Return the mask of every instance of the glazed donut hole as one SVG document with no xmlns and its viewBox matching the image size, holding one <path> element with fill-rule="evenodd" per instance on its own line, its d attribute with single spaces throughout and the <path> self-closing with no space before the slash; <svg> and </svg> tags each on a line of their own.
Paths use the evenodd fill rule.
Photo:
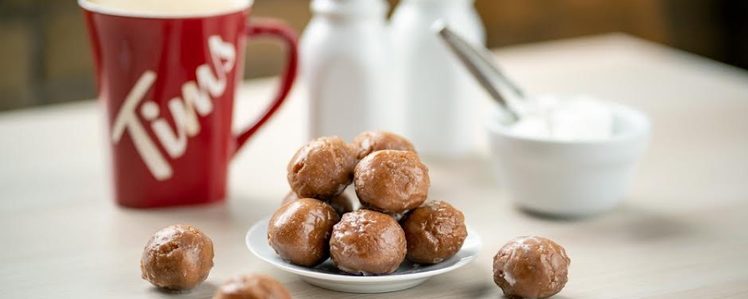
<svg viewBox="0 0 748 299">
<path fill-rule="evenodd" d="M 461 248 L 467 236 L 467 230 L 464 221 L 464 214 L 445 201 L 429 201 L 425 204 L 411 211 L 403 218 L 402 223 L 407 242 L 407 259 L 412 262 L 422 264 L 435 264 L 443 261 L 455 255 Z"/>
<path fill-rule="evenodd" d="M 560 292 L 568 281 L 568 268 L 570 264 L 570 259 L 562 246 L 547 238 L 536 236 L 526 236 L 516 238 L 508 242 L 498 251 L 493 260 L 493 275 L 494 281 L 502 290 L 506 296 L 525 298 L 547 298 Z"/>
<path fill-rule="evenodd" d="M 353 170 L 357 161 L 353 149 L 339 137 L 334 136 L 315 139 L 298 150 L 287 166 L 287 179 L 292 190 L 301 198 L 329 199 L 339 195 L 352 181 Z"/>
<path fill-rule="evenodd" d="M 330 242 L 330 251 L 332 260 L 338 269 L 352 274 L 373 275 L 389 274 L 395 271 L 404 260 L 406 252 L 406 239 L 402 228 L 391 216 L 366 209 L 361 209 L 344 215 L 339 223 L 335 225 Z"/>
<path fill-rule="evenodd" d="M 358 160 L 362 159 L 373 152 L 383 150 L 398 150 L 415 152 L 415 149 L 412 143 L 404 137 L 391 132 L 383 131 L 366 131 L 355 137 L 351 145 L 355 153 Z"/>
<path fill-rule="evenodd" d="M 289 292 L 280 282 L 269 276 L 257 274 L 249 274 L 236 276 L 229 279 L 220 286 L 212 298 L 215 299 L 290 299 L 292 298 Z"/>
<path fill-rule="evenodd" d="M 148 241 L 143 251 L 140 264 L 142 278 L 148 281 L 157 287 L 169 290 L 186 290 L 194 288 L 207 278 L 212 267 L 214 254 L 212 240 L 205 234 L 194 226 L 186 224 L 176 224 L 164 228 L 155 233 Z"/>
<path fill-rule="evenodd" d="M 339 219 L 337 212 L 328 204 L 312 198 L 302 198 L 283 205 L 274 213 L 268 224 L 267 237 L 270 245 L 282 259 L 297 265 L 311 267 L 315 266 L 327 259 L 329 255 L 329 249 L 328 245 L 333 226 Z"/>
<path fill-rule="evenodd" d="M 430 182 L 428 167 L 422 163 L 415 152 L 392 150 L 382 150 L 371 153 L 360 161 L 356 166 L 354 172 L 354 182 L 356 193 L 361 203 L 365 207 L 387 213 L 398 214 L 419 206 L 427 199 Z"/>
</svg>

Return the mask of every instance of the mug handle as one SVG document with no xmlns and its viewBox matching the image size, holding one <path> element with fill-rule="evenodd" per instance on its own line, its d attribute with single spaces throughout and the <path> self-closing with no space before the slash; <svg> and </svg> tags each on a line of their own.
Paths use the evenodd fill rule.
<svg viewBox="0 0 748 299">
<path fill-rule="evenodd" d="M 261 117 L 253 124 L 234 137 L 234 150 L 232 154 L 236 154 L 243 146 L 258 130 L 261 126 L 267 122 L 283 103 L 286 99 L 294 83 L 297 74 L 298 58 L 297 37 L 295 31 L 283 22 L 271 19 L 266 19 L 248 24 L 246 29 L 246 33 L 249 39 L 261 37 L 271 37 L 280 40 L 285 46 L 287 53 L 287 63 L 284 71 L 281 77 L 279 88 L 274 98 Z"/>
</svg>

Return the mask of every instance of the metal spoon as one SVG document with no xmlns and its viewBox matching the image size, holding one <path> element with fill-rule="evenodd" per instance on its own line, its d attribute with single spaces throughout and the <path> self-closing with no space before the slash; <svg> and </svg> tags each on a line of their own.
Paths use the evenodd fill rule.
<svg viewBox="0 0 748 299">
<path fill-rule="evenodd" d="M 487 49 L 475 47 L 457 34 L 448 28 L 445 22 L 440 20 L 434 23 L 432 27 L 447 44 L 452 51 L 467 68 L 481 85 L 499 104 L 509 115 L 513 121 L 519 120 L 521 116 L 517 109 L 512 106 L 510 98 L 525 99 L 525 94 L 520 88 L 501 72 L 500 68 L 496 65 Z"/>
</svg>

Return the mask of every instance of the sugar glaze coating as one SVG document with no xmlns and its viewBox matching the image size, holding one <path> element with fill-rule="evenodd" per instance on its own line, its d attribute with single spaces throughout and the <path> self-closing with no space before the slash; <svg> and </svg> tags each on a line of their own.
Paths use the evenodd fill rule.
<svg viewBox="0 0 748 299">
<path fill-rule="evenodd" d="M 383 150 L 398 150 L 415 152 L 415 149 L 412 143 L 407 139 L 394 133 L 385 131 L 367 131 L 360 134 L 354 138 L 352 145 L 358 160 L 362 159 L 373 152 Z"/>
<path fill-rule="evenodd" d="M 493 268 L 494 282 L 503 290 L 504 294 L 510 297 L 531 298 L 545 298 L 555 295 L 563 289 L 568 279 L 568 268 L 571 261 L 563 247 L 551 240 L 536 236 L 528 236 L 515 238 L 502 247 L 494 257 Z"/>
<path fill-rule="evenodd" d="M 338 137 L 322 137 L 312 141 L 298 150 L 287 166 L 287 179 L 292 190 L 301 198 L 329 199 L 338 195 L 352 182 L 353 170 L 357 161 L 351 147 Z"/>
<path fill-rule="evenodd" d="M 328 244 L 333 225 L 338 222 L 339 216 L 329 204 L 310 198 L 303 198 L 283 205 L 274 213 L 269 222 L 267 235 L 269 244 L 281 258 L 294 264 L 304 266 L 314 266 L 324 261 L 329 255 Z"/>
<path fill-rule="evenodd" d="M 354 179 L 355 189 L 360 201 L 363 206 L 386 213 L 394 214 L 401 213 L 420 206 L 427 198 L 430 185 L 429 169 L 421 162 L 416 153 L 407 151 L 387 150 L 381 150 L 368 155 L 357 164 L 354 171 Z"/>
<path fill-rule="evenodd" d="M 333 263 L 341 270 L 352 274 L 375 275 L 387 274 L 395 271 L 404 260 L 406 252 L 406 242 L 404 233 L 401 227 L 391 216 L 374 211 L 363 209 L 345 214 L 339 223 L 335 225 L 330 242 L 330 253 Z"/>
<path fill-rule="evenodd" d="M 269 276 L 257 274 L 250 274 L 232 277 L 220 286 L 214 295 L 212 299 L 290 299 L 292 298 L 289 292 L 280 282 Z"/>
<path fill-rule="evenodd" d="M 455 255 L 461 248 L 467 236 L 467 230 L 464 221 L 463 213 L 444 201 L 428 201 L 424 205 L 409 212 L 401 222 L 406 236 L 408 250 L 406 257 L 409 261 L 422 264 L 432 264 L 439 263 Z"/>
<path fill-rule="evenodd" d="M 214 253 L 212 240 L 201 231 L 192 225 L 182 224 L 175 224 L 162 229 L 155 233 L 146 244 L 141 259 L 140 265 L 143 279 L 147 280 L 157 287 L 174 290 L 183 290 L 193 288 L 205 280 L 208 276 L 213 264 Z"/>
</svg>

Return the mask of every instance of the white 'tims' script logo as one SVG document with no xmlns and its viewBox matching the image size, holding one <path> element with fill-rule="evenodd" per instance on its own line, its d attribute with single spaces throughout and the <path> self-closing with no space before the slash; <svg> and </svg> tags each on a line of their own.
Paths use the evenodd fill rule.
<svg viewBox="0 0 748 299">
<path fill-rule="evenodd" d="M 174 130 L 161 115 L 159 105 L 152 100 L 146 101 L 138 108 L 144 97 L 155 81 L 157 76 L 153 70 L 144 71 L 124 101 L 114 121 L 112 128 L 112 139 L 115 144 L 119 143 L 124 133 L 128 132 L 137 151 L 150 171 L 157 180 L 165 180 L 173 176 L 172 167 L 150 138 L 139 118 L 138 114 L 145 119 L 161 145 L 169 156 L 173 159 L 180 157 L 185 153 L 188 138 L 197 135 L 201 129 L 196 115 L 205 116 L 213 112 L 213 103 L 211 97 L 215 99 L 223 95 L 227 84 L 227 75 L 234 67 L 236 54 L 234 46 L 230 43 L 224 42 L 219 36 L 212 36 L 207 39 L 212 62 L 198 66 L 196 70 L 196 81 L 188 81 L 182 85 L 181 96 L 170 99 L 167 104 L 175 125 Z"/>
</svg>

